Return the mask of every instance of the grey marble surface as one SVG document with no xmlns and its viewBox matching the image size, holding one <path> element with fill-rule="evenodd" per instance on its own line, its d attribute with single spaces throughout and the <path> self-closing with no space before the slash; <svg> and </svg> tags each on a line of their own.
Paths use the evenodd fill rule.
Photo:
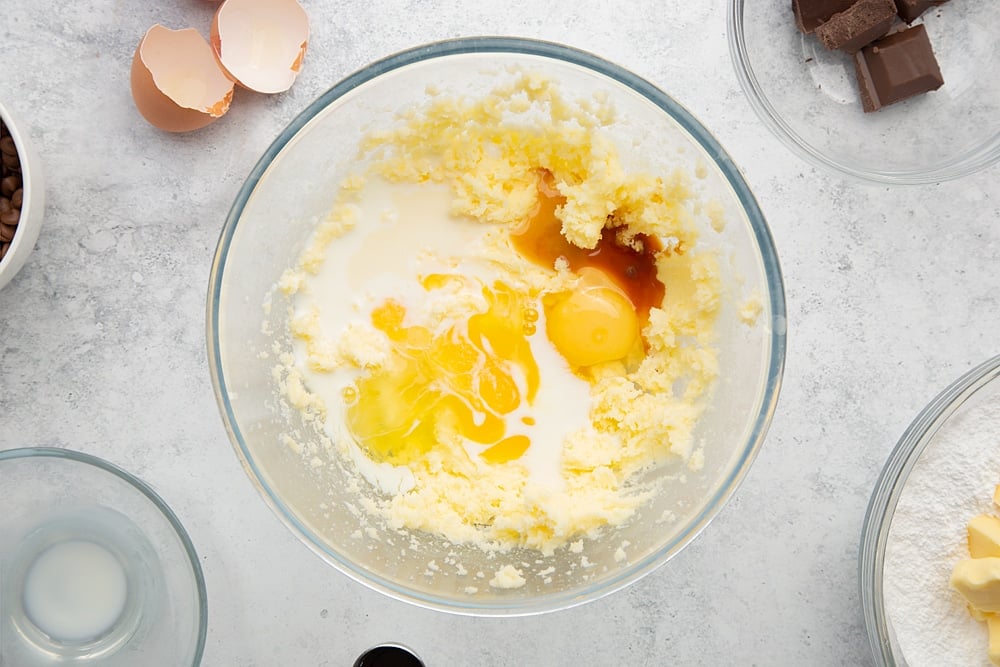
<svg viewBox="0 0 1000 667">
<path fill-rule="evenodd" d="M 809 166 L 777 143 L 751 111 L 731 71 L 723 2 L 525 2 L 305 0 L 313 35 L 303 73 L 289 93 L 268 97 L 237 91 L 233 110 L 219 122 L 192 135 L 166 135 L 145 124 L 132 105 L 127 80 L 133 49 L 152 23 L 207 30 L 213 5 L 202 0 L 0 1 L 0 97 L 25 115 L 49 179 L 47 216 L 33 257 L 0 297 L 0 449 L 34 444 L 75 448 L 107 458 L 145 479 L 172 505 L 190 532 L 203 561 L 211 600 L 205 666 L 349 665 L 362 649 L 388 639 L 410 644 L 432 665 L 858 665 L 870 662 L 857 589 L 857 548 L 867 500 L 882 463 L 906 425 L 930 398 L 965 370 L 999 352 L 1000 188 L 997 169 L 946 184 L 917 188 L 862 185 Z M 637 585 L 588 605 L 540 617 L 502 620 L 455 617 L 394 602 L 353 582 L 321 562 L 280 524 L 253 489 L 238 463 L 219 419 L 206 365 L 204 306 L 209 267 L 222 222 L 245 175 L 282 127 L 328 86 L 374 59 L 423 42 L 480 33 L 546 38 L 595 52 L 645 77 L 687 106 L 715 134 L 744 172 L 772 227 L 787 283 L 789 346 L 780 406 L 761 453 L 733 500 L 691 547 Z"/>
</svg>

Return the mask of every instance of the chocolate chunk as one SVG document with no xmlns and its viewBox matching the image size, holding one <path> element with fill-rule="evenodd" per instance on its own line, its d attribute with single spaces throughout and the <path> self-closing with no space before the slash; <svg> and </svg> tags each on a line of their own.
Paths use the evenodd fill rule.
<svg viewBox="0 0 1000 667">
<path fill-rule="evenodd" d="M 864 111 L 871 112 L 921 93 L 935 90 L 943 85 L 943 79 L 924 26 L 917 25 L 902 31 L 894 33 L 863 48 L 854 55 L 855 65 Z"/>
<path fill-rule="evenodd" d="M 827 49 L 834 50 L 838 49 L 853 53 L 876 39 L 887 34 L 895 21 L 896 15 L 896 6 L 893 0 L 859 0 L 848 9 L 834 15 L 815 30 L 815 34 Z"/>
<path fill-rule="evenodd" d="M 792 0 L 797 26 L 802 33 L 812 33 L 820 25 L 830 19 L 834 14 L 844 11 L 851 7 L 855 0 Z"/>
<path fill-rule="evenodd" d="M 928 9 L 945 3 L 948 0 L 895 0 L 897 10 L 899 17 L 908 23 L 911 23 Z"/>
</svg>

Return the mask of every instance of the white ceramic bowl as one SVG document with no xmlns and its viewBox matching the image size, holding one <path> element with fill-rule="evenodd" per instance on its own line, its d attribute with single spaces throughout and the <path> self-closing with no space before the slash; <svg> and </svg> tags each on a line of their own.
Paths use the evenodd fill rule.
<svg viewBox="0 0 1000 667">
<path fill-rule="evenodd" d="M 24 193 L 19 222 L 10 247 L 0 263 L 0 288 L 4 287 L 20 270 L 33 250 L 40 231 L 44 212 L 45 196 L 44 177 L 42 172 L 41 161 L 30 140 L 28 126 L 14 114 L 9 106 L 0 100 L 0 118 L 11 134 L 19 156 Z"/>
</svg>

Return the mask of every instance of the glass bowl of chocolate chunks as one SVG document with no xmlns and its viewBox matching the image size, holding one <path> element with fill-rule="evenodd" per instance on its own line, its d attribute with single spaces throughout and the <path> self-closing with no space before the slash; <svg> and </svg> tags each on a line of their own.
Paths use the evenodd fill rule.
<svg viewBox="0 0 1000 667">
<path fill-rule="evenodd" d="M 803 0 L 759 2 L 731 0 L 728 20 L 730 50 L 736 73 L 752 107 L 775 135 L 792 151 L 808 161 L 868 181 L 898 184 L 925 184 L 959 178 L 1000 162 L 1000 80 L 994 75 L 1000 68 L 1000 13 L 994 3 L 957 0 Z"/>
</svg>

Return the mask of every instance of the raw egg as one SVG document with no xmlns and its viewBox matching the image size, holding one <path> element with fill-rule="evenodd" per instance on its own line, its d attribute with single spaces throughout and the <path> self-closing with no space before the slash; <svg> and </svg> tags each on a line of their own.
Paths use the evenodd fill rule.
<svg viewBox="0 0 1000 667">
<path fill-rule="evenodd" d="M 211 43 L 219 62 L 230 77 L 245 88 L 262 93 L 278 93 L 288 90 L 298 75 L 307 46 L 309 34 L 308 16 L 297 0 L 226 0 L 215 13 L 211 28 Z"/>
<path fill-rule="evenodd" d="M 552 295 L 546 302 L 546 332 L 551 342 L 572 367 L 584 367 L 625 358 L 639 339 L 639 321 L 633 305 L 626 294 L 601 270 L 585 267 L 580 272 L 580 279 L 576 288 L 569 292 Z"/>
<path fill-rule="evenodd" d="M 186 132 L 206 126 L 226 113 L 231 103 L 234 84 L 219 67 L 209 43 L 194 29 L 173 30 L 158 24 L 150 28 L 141 40 L 135 52 L 131 70 L 131 85 L 133 98 L 140 113 L 155 127 L 172 132 Z"/>
<path fill-rule="evenodd" d="M 355 392 L 357 399 L 347 410 L 348 428 L 373 458 L 396 465 L 414 462 L 438 445 L 441 428 L 487 448 L 479 454 L 488 463 L 500 464 L 517 459 L 526 452 L 532 441 L 525 435 L 507 433 L 507 418 L 520 407 L 532 405 L 539 388 L 539 369 L 524 330 L 524 306 L 521 295 L 500 282 L 482 289 L 490 308 L 440 333 L 418 325 L 405 325 L 406 308 L 398 301 L 388 300 L 371 312 L 372 324 L 387 336 L 393 348 L 387 368 L 359 380 Z M 464 278 L 434 273 L 423 282 L 428 291 Z"/>
</svg>

